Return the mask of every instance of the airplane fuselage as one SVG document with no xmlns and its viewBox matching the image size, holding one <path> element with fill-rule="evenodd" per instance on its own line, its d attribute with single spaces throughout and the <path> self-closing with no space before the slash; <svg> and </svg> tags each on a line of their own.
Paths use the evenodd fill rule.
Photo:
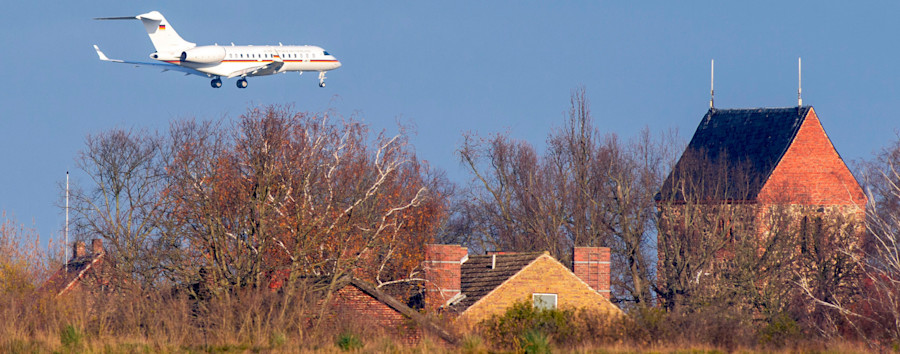
<svg viewBox="0 0 900 354">
<path fill-rule="evenodd" d="M 166 53 L 153 52 L 150 57 L 159 61 L 191 68 L 212 76 L 229 77 L 242 70 L 253 68 L 279 61 L 284 62 L 278 69 L 268 72 L 248 73 L 244 76 L 255 76 L 270 75 L 275 73 L 313 71 L 318 72 L 332 70 L 341 66 L 339 61 L 320 47 L 307 45 L 301 46 L 229 46 L 214 45 L 210 46 L 198 46 L 182 51 Z"/>
</svg>

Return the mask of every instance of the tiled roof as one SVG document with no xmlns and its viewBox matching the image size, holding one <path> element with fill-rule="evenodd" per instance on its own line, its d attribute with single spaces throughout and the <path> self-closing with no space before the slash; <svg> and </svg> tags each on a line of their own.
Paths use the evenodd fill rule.
<svg viewBox="0 0 900 354">
<path fill-rule="evenodd" d="M 452 311 L 461 312 L 495 289 L 509 278 L 516 274 L 546 252 L 539 252 L 535 253 L 523 253 L 469 256 L 468 260 L 461 265 L 461 292 L 465 297 L 451 306 Z M 496 262 L 494 265 L 494 257 L 496 257 Z"/>
<path fill-rule="evenodd" d="M 656 196 L 656 200 L 670 200 L 682 198 L 679 186 L 679 179 L 684 178 L 700 177 L 691 165 L 698 161 L 727 162 L 730 167 L 735 168 L 739 166 L 739 170 L 731 170 L 727 176 L 718 176 L 726 180 L 727 191 L 723 192 L 720 185 L 716 191 L 711 187 L 697 187 L 705 197 L 714 197 L 710 194 L 717 193 L 717 199 L 755 200 L 762 187 L 793 141 L 810 110 L 810 106 L 802 107 L 735 109 L 710 109 L 703 118 L 686 149 Z"/>
<path fill-rule="evenodd" d="M 81 257 L 74 257 L 65 265 L 61 266 L 59 270 L 52 275 L 37 291 L 40 294 L 46 294 L 50 296 L 57 296 L 62 295 L 66 292 L 78 281 L 84 277 L 106 253 L 89 254 Z"/>
</svg>

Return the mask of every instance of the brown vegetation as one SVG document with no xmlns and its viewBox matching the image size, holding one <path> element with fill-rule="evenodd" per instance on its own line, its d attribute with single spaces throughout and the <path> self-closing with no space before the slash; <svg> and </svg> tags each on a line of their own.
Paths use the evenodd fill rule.
<svg viewBox="0 0 900 354">
<path fill-rule="evenodd" d="M 697 158 L 694 170 L 681 170 L 683 185 L 657 195 L 681 145 L 668 135 L 655 136 L 646 131 L 628 143 L 595 127 L 583 89 L 574 93 L 566 123 L 547 137 L 548 149 L 542 155 L 529 144 L 502 134 L 484 138 L 467 133 L 458 155 L 475 180 L 460 193 L 438 172 L 418 160 L 405 135 L 370 134 L 366 125 L 331 113 L 297 113 L 289 107 L 254 107 L 235 121 L 176 121 L 162 134 L 138 130 L 113 130 L 89 136 L 76 164 L 89 179 L 73 190 L 73 229 L 78 239 L 102 238 L 121 281 L 116 290 L 99 297 L 38 298 L 32 290 L 60 264 L 60 256 L 48 257 L 32 231 L 4 217 L 0 233 L 0 351 L 163 351 L 363 351 L 482 352 L 497 350 L 620 351 L 673 350 L 856 351 L 892 349 L 900 345 L 900 262 L 897 255 L 900 242 L 900 145 L 893 146 L 859 169 L 872 201 L 866 217 L 867 240 L 863 247 L 851 238 L 860 232 L 860 220 L 833 217 L 841 213 L 776 205 L 753 209 L 735 201 L 743 200 L 742 167 Z M 474 250 L 547 251 L 565 263 L 572 262 L 572 246 L 603 246 L 612 248 L 612 298 L 629 316 L 614 320 L 578 309 L 538 310 L 522 303 L 482 323 L 455 348 L 428 336 L 415 345 L 357 315 L 342 312 L 330 305 L 335 282 L 309 284 L 310 277 L 338 279 L 349 272 L 404 300 L 415 300 L 424 283 L 420 275 L 425 244 L 435 241 L 458 242 Z"/>
</svg>

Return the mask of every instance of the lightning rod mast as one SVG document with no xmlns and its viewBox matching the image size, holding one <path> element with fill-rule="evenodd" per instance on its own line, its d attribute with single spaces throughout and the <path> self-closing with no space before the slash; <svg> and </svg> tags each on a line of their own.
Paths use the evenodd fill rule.
<svg viewBox="0 0 900 354">
<path fill-rule="evenodd" d="M 802 64 L 801 59 L 802 58 L 798 57 L 798 107 L 802 107 L 802 99 L 801 95 L 802 91 Z"/>
<path fill-rule="evenodd" d="M 711 67 L 710 96 L 710 109 L 714 108 L 714 59 L 711 59 Z"/>
<path fill-rule="evenodd" d="M 68 242 L 69 220 L 69 173 L 70 172 L 66 171 L 66 208 L 65 233 L 64 255 L 65 261 L 65 268 L 66 274 L 68 271 L 68 259 L 69 261 L 68 252 Z"/>
</svg>

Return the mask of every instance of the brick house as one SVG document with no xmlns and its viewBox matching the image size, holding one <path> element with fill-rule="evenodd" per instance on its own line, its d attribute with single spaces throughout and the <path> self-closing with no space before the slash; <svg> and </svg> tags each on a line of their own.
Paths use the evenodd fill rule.
<svg viewBox="0 0 900 354">
<path fill-rule="evenodd" d="M 428 333 L 453 345 L 457 342 L 457 338 L 439 325 L 397 299 L 383 292 L 368 282 L 348 275 L 340 278 L 335 285 L 331 306 L 334 314 L 341 316 L 353 316 L 361 321 L 366 321 L 390 333 L 404 338 L 407 342 L 412 343 L 418 341 L 424 333 Z"/>
<path fill-rule="evenodd" d="M 623 312 L 610 302 L 609 272 L 610 250 L 604 247 L 575 247 L 574 272 L 546 253 L 511 253 L 497 252 L 486 255 L 469 256 L 466 248 L 458 245 L 426 245 L 425 275 L 426 281 L 425 305 L 427 310 L 456 314 L 458 323 L 469 326 L 495 315 L 499 315 L 516 302 L 531 301 L 537 306 L 549 308 L 585 308 L 613 316 L 620 316 Z"/>
<path fill-rule="evenodd" d="M 49 297 L 60 297 L 75 293 L 97 293 L 106 292 L 112 289 L 113 278 L 111 265 L 105 257 L 106 253 L 103 248 L 101 239 L 93 239 L 89 253 L 83 241 L 76 241 L 73 246 L 73 257 L 38 288 L 36 294 Z"/>
<path fill-rule="evenodd" d="M 301 277 L 299 285 L 308 295 L 307 301 L 315 303 L 318 308 L 327 302 L 326 318 L 343 322 L 350 318 L 353 324 L 368 330 L 375 329 L 410 343 L 418 342 L 425 333 L 450 344 L 456 344 L 458 339 L 443 327 L 396 298 L 376 288 L 373 284 L 349 274 L 334 279 L 330 276 Z M 272 291 L 279 291 L 283 289 L 288 272 L 274 272 L 270 277 L 268 289 Z M 330 288 L 331 300 L 325 302 Z"/>
<path fill-rule="evenodd" d="M 701 237 L 726 239 L 741 234 L 765 238 L 772 233 L 776 212 L 789 215 L 786 228 L 805 228 L 809 225 L 829 221 L 846 225 L 846 235 L 827 236 L 847 238 L 850 243 L 861 244 L 867 197 L 828 137 L 812 106 L 782 108 L 722 109 L 711 108 L 704 116 L 686 149 L 663 184 L 656 198 L 660 215 L 661 227 L 658 245 L 660 268 L 658 275 L 662 284 L 667 272 L 686 263 L 672 264 L 676 253 L 702 252 L 705 240 L 700 239 L 685 249 L 677 249 L 667 236 L 704 224 Z M 728 248 L 717 251 L 718 260 L 728 259 Z M 699 279 L 703 270 L 693 269 Z M 667 259 L 667 251 L 674 255 Z"/>
</svg>

